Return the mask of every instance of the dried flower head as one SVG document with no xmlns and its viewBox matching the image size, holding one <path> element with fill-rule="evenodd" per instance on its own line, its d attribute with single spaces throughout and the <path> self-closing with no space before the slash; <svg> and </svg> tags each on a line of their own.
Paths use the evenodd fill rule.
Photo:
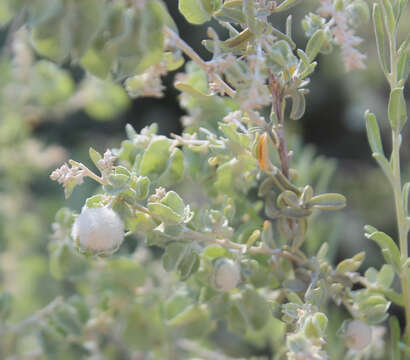
<svg viewBox="0 0 410 360">
<path fill-rule="evenodd" d="M 75 180 L 76 184 L 80 184 L 83 183 L 84 176 L 86 176 L 86 172 L 84 170 L 77 166 L 73 166 L 70 168 L 67 163 L 64 163 L 61 167 L 53 171 L 50 176 L 50 179 L 56 181 L 60 184 L 61 184 L 65 187 L 73 180 Z"/>
<path fill-rule="evenodd" d="M 107 149 L 104 154 L 103 158 L 99 160 L 96 164 L 98 168 L 101 172 L 103 174 L 105 174 L 109 173 L 112 169 L 114 162 L 116 158 L 109 149 Z"/>
</svg>

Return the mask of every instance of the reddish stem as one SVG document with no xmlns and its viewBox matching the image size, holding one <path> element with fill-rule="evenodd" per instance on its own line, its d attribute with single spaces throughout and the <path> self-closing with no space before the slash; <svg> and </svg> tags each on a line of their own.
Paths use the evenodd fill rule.
<svg viewBox="0 0 410 360">
<path fill-rule="evenodd" d="M 276 79 L 274 75 L 270 74 L 269 79 L 269 88 L 271 92 L 272 96 L 272 112 L 274 112 L 277 120 L 277 127 L 276 131 L 279 139 L 278 150 L 279 155 L 283 174 L 289 179 L 289 161 L 287 148 L 284 127 L 283 120 L 282 107 L 282 103 L 283 99 L 278 86 Z"/>
</svg>

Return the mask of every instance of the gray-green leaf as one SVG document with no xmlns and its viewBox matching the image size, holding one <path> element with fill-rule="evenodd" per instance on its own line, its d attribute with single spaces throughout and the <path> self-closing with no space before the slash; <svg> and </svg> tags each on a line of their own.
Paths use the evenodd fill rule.
<svg viewBox="0 0 410 360">
<path fill-rule="evenodd" d="M 404 92 L 403 94 L 404 88 L 400 87 L 392 90 L 390 96 L 388 107 L 388 115 L 390 124 L 392 129 L 396 131 L 401 131 L 407 120 L 407 112 L 406 105 L 404 97 Z"/>
<path fill-rule="evenodd" d="M 367 135 L 370 146 L 373 153 L 378 153 L 383 155 L 384 156 L 383 146 L 382 145 L 379 127 L 376 119 L 375 115 L 367 110 L 365 114 Z"/>
<path fill-rule="evenodd" d="M 374 232 L 368 232 L 364 235 L 369 239 L 374 241 L 378 244 L 382 251 L 384 257 L 387 262 L 394 266 L 394 267 L 397 272 L 401 268 L 400 255 L 400 251 L 392 238 L 386 234 L 380 231 Z"/>
</svg>

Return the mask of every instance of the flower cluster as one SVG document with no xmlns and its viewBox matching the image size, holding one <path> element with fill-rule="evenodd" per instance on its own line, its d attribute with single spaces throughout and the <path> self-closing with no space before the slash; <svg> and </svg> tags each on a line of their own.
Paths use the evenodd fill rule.
<svg viewBox="0 0 410 360">
<path fill-rule="evenodd" d="M 347 72 L 356 69 L 365 69 L 364 59 L 367 57 L 355 48 L 362 42 L 362 39 L 356 35 L 349 22 L 350 20 L 345 6 L 341 5 L 342 9 L 337 8 L 332 0 L 321 0 L 321 5 L 317 11 L 321 16 L 329 18 L 328 25 L 336 43 L 340 46 L 342 58 Z"/>
<path fill-rule="evenodd" d="M 78 166 L 74 165 L 70 167 L 66 162 L 61 167 L 53 171 L 50 175 L 50 180 L 56 181 L 60 184 L 62 184 L 64 188 L 68 187 L 70 183 L 74 181 L 76 185 L 82 184 L 86 175 L 86 170 Z"/>
</svg>

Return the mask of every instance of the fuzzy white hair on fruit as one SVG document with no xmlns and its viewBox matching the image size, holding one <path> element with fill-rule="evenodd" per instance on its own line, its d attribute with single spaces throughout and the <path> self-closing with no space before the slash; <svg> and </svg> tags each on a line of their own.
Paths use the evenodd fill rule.
<svg viewBox="0 0 410 360">
<path fill-rule="evenodd" d="M 105 207 L 99 208 L 91 208 L 83 207 L 81 214 L 79 216 L 74 223 L 72 230 L 72 237 L 79 242 L 80 247 L 86 250 L 97 251 L 103 251 L 115 249 L 117 247 L 123 242 L 124 236 L 124 225 L 117 213 L 110 208 Z"/>
<path fill-rule="evenodd" d="M 348 324 L 345 335 L 346 339 L 346 344 L 350 349 L 358 351 L 363 349 L 368 346 L 371 342 L 372 336 L 372 330 L 370 326 L 364 322 L 360 320 L 353 320 Z"/>
<path fill-rule="evenodd" d="M 233 261 L 229 259 L 218 259 L 215 265 L 212 279 L 213 285 L 217 290 L 224 292 L 228 292 L 236 288 L 240 280 L 240 268 L 238 264 Z"/>
</svg>

